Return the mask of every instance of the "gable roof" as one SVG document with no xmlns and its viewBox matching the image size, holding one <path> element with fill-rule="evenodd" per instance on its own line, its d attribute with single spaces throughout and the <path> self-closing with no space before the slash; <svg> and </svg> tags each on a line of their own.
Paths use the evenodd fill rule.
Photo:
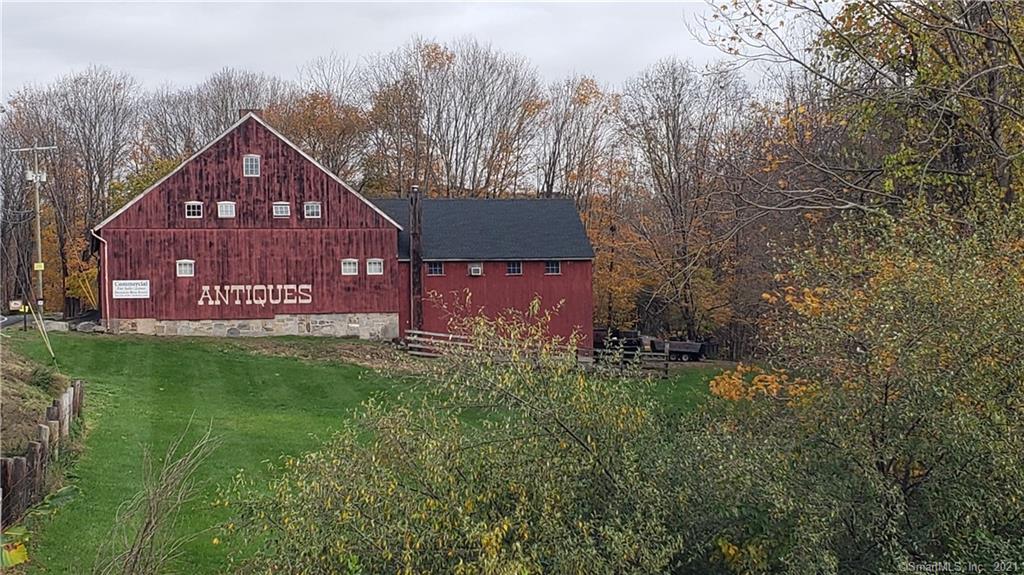
<svg viewBox="0 0 1024 575">
<path fill-rule="evenodd" d="M 422 203 L 422 247 L 424 260 L 452 260 L 465 261 L 488 260 L 593 260 L 594 253 L 573 201 L 564 199 L 445 199 L 423 198 Z M 373 199 L 375 203 L 396 221 L 409 222 L 409 199 Z M 399 259 L 409 259 L 409 233 L 404 229 L 399 232 Z"/>
<path fill-rule="evenodd" d="M 306 160 L 310 162 L 342 186 L 345 190 L 353 195 L 380 215 L 391 224 L 402 230 L 403 226 L 393 219 L 386 213 L 364 197 L 343 181 L 335 174 L 326 168 L 253 112 L 248 112 L 223 132 L 194 154 L 184 161 L 173 170 L 92 228 L 97 231 L 115 219 L 150 192 L 205 152 L 222 139 L 250 119 L 254 120 L 301 155 Z"/>
</svg>

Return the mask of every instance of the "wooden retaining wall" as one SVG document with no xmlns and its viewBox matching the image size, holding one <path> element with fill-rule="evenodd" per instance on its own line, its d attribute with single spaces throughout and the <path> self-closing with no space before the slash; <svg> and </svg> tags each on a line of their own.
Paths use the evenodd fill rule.
<svg viewBox="0 0 1024 575">
<path fill-rule="evenodd" d="M 0 526 L 5 528 L 20 520 L 31 506 L 40 502 L 47 494 L 46 474 L 50 464 L 59 457 L 61 447 L 70 441 L 71 428 L 81 415 L 84 404 L 84 382 L 76 380 L 45 411 L 45 423 L 37 426 L 36 440 L 29 442 L 24 456 L 0 458 Z"/>
</svg>

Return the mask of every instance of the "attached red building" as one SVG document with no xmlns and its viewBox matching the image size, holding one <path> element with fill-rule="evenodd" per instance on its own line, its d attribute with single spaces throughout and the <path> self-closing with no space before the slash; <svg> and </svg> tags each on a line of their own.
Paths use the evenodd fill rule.
<svg viewBox="0 0 1024 575">
<path fill-rule="evenodd" d="M 407 229 L 417 210 L 411 210 L 409 200 L 366 200 L 251 112 L 179 167 L 93 229 L 100 255 L 102 316 L 109 332 L 196 335 L 333 335 L 388 339 L 399 336 L 412 325 L 413 285 L 410 270 L 422 261 L 422 330 L 447 331 L 449 318 L 445 306 L 471 298 L 472 309 L 488 313 L 526 306 L 538 295 L 546 306 L 562 303 L 552 331 L 560 335 L 592 333 L 591 248 L 572 202 L 559 200 L 421 200 L 421 239 L 414 241 Z M 421 245 L 420 258 L 412 257 L 416 245 Z"/>
</svg>

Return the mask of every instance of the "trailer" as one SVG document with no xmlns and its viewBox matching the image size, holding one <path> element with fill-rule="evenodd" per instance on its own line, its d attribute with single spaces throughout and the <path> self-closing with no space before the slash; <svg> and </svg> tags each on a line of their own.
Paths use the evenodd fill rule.
<svg viewBox="0 0 1024 575">
<path fill-rule="evenodd" d="M 680 341 L 653 339 L 650 342 L 650 351 L 657 353 L 666 353 L 669 357 L 670 361 L 703 361 L 706 357 L 706 344 L 702 342 L 684 341 Z"/>
</svg>

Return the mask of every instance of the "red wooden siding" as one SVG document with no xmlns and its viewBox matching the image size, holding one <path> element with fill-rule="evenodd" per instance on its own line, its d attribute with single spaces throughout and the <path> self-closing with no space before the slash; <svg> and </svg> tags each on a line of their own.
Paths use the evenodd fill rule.
<svg viewBox="0 0 1024 575">
<path fill-rule="evenodd" d="M 242 319 L 271 318 L 276 314 L 311 314 L 368 312 L 397 313 L 399 304 L 398 263 L 396 259 L 397 229 L 361 230 L 103 230 L 110 247 L 104 285 L 109 287 L 109 280 L 150 280 L 150 299 L 107 299 L 110 309 L 104 311 L 104 317 L 116 319 L 139 318 L 172 319 Z M 276 304 L 256 305 L 236 304 L 234 295 L 230 304 L 198 305 L 204 286 L 227 285 L 272 285 L 312 284 L 312 302 L 308 304 Z M 177 259 L 195 259 L 195 277 L 176 277 Z M 359 276 L 341 275 L 341 259 L 359 258 Z M 367 258 L 384 259 L 384 276 L 370 276 L 366 274 Z"/>
<path fill-rule="evenodd" d="M 248 118 L 98 230 L 106 244 L 101 246 L 103 314 L 104 319 L 219 320 L 265 319 L 284 314 L 399 313 L 402 332 L 409 327 L 409 263 L 397 261 L 398 227 L 254 118 Z M 443 307 L 429 299 L 433 292 L 452 305 L 464 302 L 466 288 L 472 293 L 472 307 L 491 315 L 510 308 L 525 309 L 538 295 L 546 308 L 563 303 L 551 326 L 555 335 L 567 336 L 577 329 L 588 341 L 592 332 L 591 261 L 562 261 L 560 275 L 545 275 L 543 261 L 523 261 L 523 275 L 507 276 L 505 262 L 484 262 L 484 277 L 469 277 L 466 262 L 446 262 L 445 276 L 424 276 L 424 330 L 447 331 L 449 317 Z M 275 301 L 273 290 L 264 306 L 251 301 L 248 292 L 235 290 L 217 305 L 216 286 L 252 286 L 294 286 L 311 284 L 309 303 Z M 111 280 L 149 280 L 149 299 L 113 299 Z M 249 153 L 261 156 L 261 176 L 243 177 L 243 157 Z M 176 260 L 195 260 L 195 277 L 176 277 Z M 217 218 L 217 201 L 235 201 L 235 218 Z M 359 275 L 345 277 L 341 272 L 342 259 L 359 259 Z M 366 264 L 371 257 L 384 260 L 383 276 L 367 276 Z M 185 202 L 203 202 L 203 218 L 185 218 Z M 273 218 L 272 204 L 288 201 L 292 214 L 287 218 Z M 321 218 L 305 219 L 303 203 L 320 202 Z M 209 286 L 211 299 L 203 299 L 203 286 Z M 274 288 L 279 299 L 284 289 Z"/>
<path fill-rule="evenodd" d="M 376 312 L 396 313 L 398 309 L 397 229 L 389 220 L 255 119 L 248 118 L 127 208 L 98 231 L 107 243 L 102 288 L 110 292 L 111 280 L 150 280 L 149 299 L 114 299 L 112 293 L 104 294 L 105 319 L 149 318 L 170 320 L 272 318 L 275 314 Z M 312 303 L 290 303 L 198 305 L 205 285 L 215 294 L 215 285 L 312 285 Z M 260 177 L 243 177 L 243 155 L 260 155 Z M 195 260 L 195 277 L 176 278 L 176 260 Z M 359 276 L 341 276 L 341 259 L 356 258 L 361 262 Z M 203 202 L 203 218 L 185 219 L 184 205 L 191 200 Z M 217 201 L 235 201 L 235 218 L 217 218 Z M 384 276 L 366 276 L 366 259 L 384 259 Z M 304 219 L 303 204 L 308 201 L 321 203 L 321 219 Z M 281 201 L 289 202 L 292 214 L 287 218 L 273 218 L 272 204 Z"/>
<path fill-rule="evenodd" d="M 250 118 L 180 169 L 102 228 L 180 229 L 296 228 L 307 229 L 348 228 L 393 228 L 392 224 L 376 211 L 255 119 Z M 242 173 L 242 157 L 248 154 L 258 154 L 261 159 L 261 176 L 245 178 Z M 222 219 L 217 217 L 217 201 L 236 201 L 236 218 Z M 187 201 L 202 201 L 204 216 L 200 219 L 185 219 L 184 206 Z M 303 203 L 308 201 L 322 202 L 321 219 L 304 219 Z M 272 203 L 281 201 L 291 203 L 290 218 L 273 218 Z"/>
<path fill-rule="evenodd" d="M 448 307 L 465 301 L 465 290 L 470 290 L 473 310 L 482 309 L 484 313 L 492 315 L 508 309 L 526 310 L 535 297 L 541 297 L 543 307 L 548 308 L 563 302 L 558 314 L 552 319 L 551 334 L 567 337 L 576 329 L 588 343 L 593 331 L 592 265 L 590 261 L 561 261 L 561 275 L 544 275 L 544 261 L 522 261 L 522 276 L 506 276 L 506 262 L 484 262 L 484 275 L 479 277 L 468 276 L 468 262 L 445 262 L 445 276 L 426 276 L 427 264 L 423 266 L 425 299 L 423 329 L 429 331 L 448 332 L 449 313 L 436 301 L 430 301 L 429 293 L 435 292 Z M 400 323 L 403 334 L 409 326 L 409 262 L 400 262 L 400 283 L 403 287 L 400 305 Z"/>
</svg>

